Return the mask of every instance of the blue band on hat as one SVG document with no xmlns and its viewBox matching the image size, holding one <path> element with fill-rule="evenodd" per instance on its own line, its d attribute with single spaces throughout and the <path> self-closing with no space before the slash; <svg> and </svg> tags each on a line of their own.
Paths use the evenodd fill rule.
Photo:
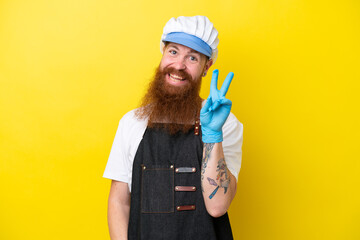
<svg viewBox="0 0 360 240">
<path fill-rule="evenodd" d="M 188 34 L 183 32 L 172 32 L 168 34 L 164 37 L 166 38 L 162 40 L 165 42 L 171 42 L 180 44 L 186 46 L 203 54 L 209 57 L 209 59 L 212 55 L 212 50 L 211 48 L 206 42 L 199 38 L 193 35 Z"/>
</svg>

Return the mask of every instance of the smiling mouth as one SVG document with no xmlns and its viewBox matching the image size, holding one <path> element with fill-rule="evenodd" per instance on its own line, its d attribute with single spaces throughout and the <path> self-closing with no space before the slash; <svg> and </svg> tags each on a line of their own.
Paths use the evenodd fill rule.
<svg viewBox="0 0 360 240">
<path fill-rule="evenodd" d="M 180 82 L 186 80 L 186 79 L 174 74 L 168 74 L 170 79 L 174 82 Z"/>
</svg>

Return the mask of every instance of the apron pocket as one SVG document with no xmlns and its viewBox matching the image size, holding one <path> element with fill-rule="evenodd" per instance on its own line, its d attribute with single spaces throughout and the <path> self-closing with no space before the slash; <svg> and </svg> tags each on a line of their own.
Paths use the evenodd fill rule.
<svg viewBox="0 0 360 240">
<path fill-rule="evenodd" d="M 173 166 L 167 167 L 159 167 L 151 168 L 143 166 L 142 169 L 142 175 L 141 198 L 141 209 L 142 213 L 167 213 L 174 212 L 174 170 Z"/>
</svg>

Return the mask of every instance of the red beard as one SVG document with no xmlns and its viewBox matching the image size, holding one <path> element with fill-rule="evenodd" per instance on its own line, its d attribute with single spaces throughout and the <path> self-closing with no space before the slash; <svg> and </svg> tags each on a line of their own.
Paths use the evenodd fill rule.
<svg viewBox="0 0 360 240">
<path fill-rule="evenodd" d="M 201 77 L 198 79 L 193 79 L 187 72 L 180 70 L 180 71 L 173 68 L 165 68 L 161 71 L 159 66 L 155 73 L 154 79 L 150 84 L 147 92 L 143 98 L 140 107 L 136 112 L 136 116 L 140 119 L 148 118 L 148 127 L 154 128 L 155 127 L 162 127 L 168 130 L 170 134 L 174 134 L 180 131 L 183 132 L 187 132 L 192 128 L 195 121 L 199 116 L 199 112 L 201 108 L 201 104 L 202 100 L 199 95 L 201 84 Z M 181 86 L 173 86 L 166 81 L 166 76 L 171 73 L 175 74 L 187 80 L 187 83 Z"/>
</svg>

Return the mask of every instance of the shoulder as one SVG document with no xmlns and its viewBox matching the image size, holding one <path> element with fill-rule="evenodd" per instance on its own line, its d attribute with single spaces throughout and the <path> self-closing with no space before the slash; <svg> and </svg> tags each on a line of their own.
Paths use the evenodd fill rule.
<svg viewBox="0 0 360 240">
<path fill-rule="evenodd" d="M 139 119 L 137 119 L 135 113 L 137 109 L 132 109 L 134 110 L 129 111 L 125 114 L 123 116 L 120 121 L 125 122 L 135 122 Z"/>
<path fill-rule="evenodd" d="M 231 111 L 226 121 L 225 122 L 223 127 L 224 129 L 229 128 L 234 128 L 234 127 L 239 129 L 242 133 L 243 125 L 236 117 Z"/>
<path fill-rule="evenodd" d="M 123 139 L 124 143 L 127 144 L 133 140 L 136 141 L 140 137 L 142 137 L 142 135 L 147 125 L 147 119 L 139 119 L 136 115 L 136 109 L 135 109 L 128 112 L 121 118 L 119 122 L 117 131 L 117 135 L 119 135 L 119 138 Z"/>
<path fill-rule="evenodd" d="M 242 158 L 242 154 L 243 132 L 243 125 L 236 117 L 233 113 L 230 113 L 223 127 L 223 148 L 224 154 L 228 168 L 233 175 L 238 179 L 238 175 L 240 171 Z"/>
<path fill-rule="evenodd" d="M 133 109 L 125 114 L 120 120 L 120 125 L 122 125 L 128 127 L 135 126 L 146 125 L 147 123 L 147 119 L 141 119 L 136 116 L 136 111 L 139 109 Z"/>
</svg>

